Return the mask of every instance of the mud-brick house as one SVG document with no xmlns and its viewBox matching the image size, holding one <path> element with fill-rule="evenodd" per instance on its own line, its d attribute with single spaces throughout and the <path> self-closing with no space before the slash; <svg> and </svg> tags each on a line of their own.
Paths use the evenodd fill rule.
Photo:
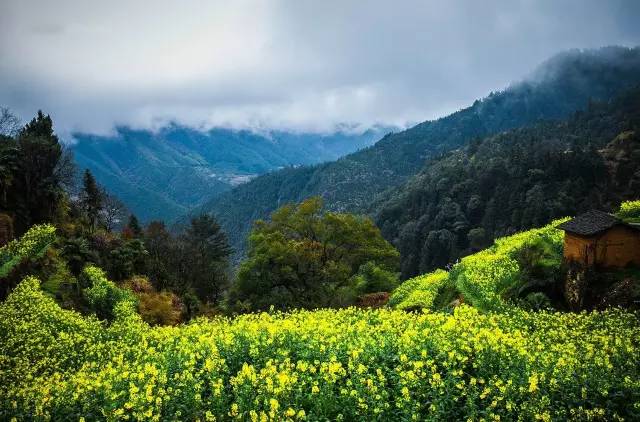
<svg viewBox="0 0 640 422">
<path fill-rule="evenodd" d="M 628 265 L 640 265 L 640 226 L 629 224 L 608 213 L 592 210 L 559 225 L 558 228 L 565 231 L 563 256 L 566 261 L 579 263 L 585 266 L 614 267 L 624 267 Z"/>
</svg>

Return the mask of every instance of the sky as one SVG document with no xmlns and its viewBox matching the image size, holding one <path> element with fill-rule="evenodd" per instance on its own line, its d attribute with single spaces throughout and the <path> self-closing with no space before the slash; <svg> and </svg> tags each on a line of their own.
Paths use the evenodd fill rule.
<svg viewBox="0 0 640 422">
<path fill-rule="evenodd" d="M 74 132 L 110 134 L 117 125 L 156 130 L 172 122 L 200 129 L 218 127 L 315 132 L 329 132 L 344 126 L 357 130 L 377 124 L 403 126 L 444 115 L 525 77 L 539 64 L 557 52 L 571 48 L 590 48 L 611 45 L 640 45 L 640 0 L 461 0 L 453 1 L 237 0 L 232 1 L 160 0 L 149 1 L 127 0 L 0 0 L 0 103 L 26 121 L 39 109 L 51 114 L 58 132 L 67 137 Z"/>
</svg>

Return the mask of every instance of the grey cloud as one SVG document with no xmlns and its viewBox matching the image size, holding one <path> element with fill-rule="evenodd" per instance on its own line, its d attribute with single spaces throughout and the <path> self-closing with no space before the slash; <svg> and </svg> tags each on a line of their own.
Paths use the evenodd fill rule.
<svg viewBox="0 0 640 422">
<path fill-rule="evenodd" d="M 231 2 L 169 1 L 62 1 L 4 0 L 0 8 L 0 102 L 28 119 L 39 107 L 52 114 L 63 135 L 77 130 L 104 134 L 118 124 L 153 129 L 173 121 L 195 127 L 223 126 L 249 128 L 327 131 L 343 123 L 365 127 L 376 123 L 402 125 L 443 115 L 527 75 L 536 65 L 560 50 L 617 44 L 636 45 L 640 42 L 640 1 L 573 0 L 399 1 L 237 1 Z"/>
</svg>

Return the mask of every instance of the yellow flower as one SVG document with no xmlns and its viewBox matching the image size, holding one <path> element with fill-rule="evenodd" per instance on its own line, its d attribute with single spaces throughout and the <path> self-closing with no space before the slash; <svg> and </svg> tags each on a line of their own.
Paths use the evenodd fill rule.
<svg viewBox="0 0 640 422">
<path fill-rule="evenodd" d="M 532 393 L 536 392 L 538 389 L 538 377 L 536 373 L 535 373 L 529 377 L 529 392 Z"/>
<path fill-rule="evenodd" d="M 279 407 L 279 402 L 275 399 L 273 398 L 269 400 L 270 405 L 270 409 L 273 411 L 277 411 Z"/>
<path fill-rule="evenodd" d="M 231 406 L 230 413 L 229 411 L 229 416 L 234 417 L 238 416 L 239 411 L 239 407 L 237 403 L 233 403 Z"/>
</svg>

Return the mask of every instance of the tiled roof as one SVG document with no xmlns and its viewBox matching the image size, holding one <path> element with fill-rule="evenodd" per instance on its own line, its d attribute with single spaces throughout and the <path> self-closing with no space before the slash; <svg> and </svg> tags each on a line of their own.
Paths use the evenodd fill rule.
<svg viewBox="0 0 640 422">
<path fill-rule="evenodd" d="M 617 225 L 624 225 L 638 229 L 638 227 L 634 227 L 624 222 L 611 214 L 596 210 L 591 210 L 557 226 L 557 228 L 573 233 L 584 236 L 594 235 Z"/>
</svg>

